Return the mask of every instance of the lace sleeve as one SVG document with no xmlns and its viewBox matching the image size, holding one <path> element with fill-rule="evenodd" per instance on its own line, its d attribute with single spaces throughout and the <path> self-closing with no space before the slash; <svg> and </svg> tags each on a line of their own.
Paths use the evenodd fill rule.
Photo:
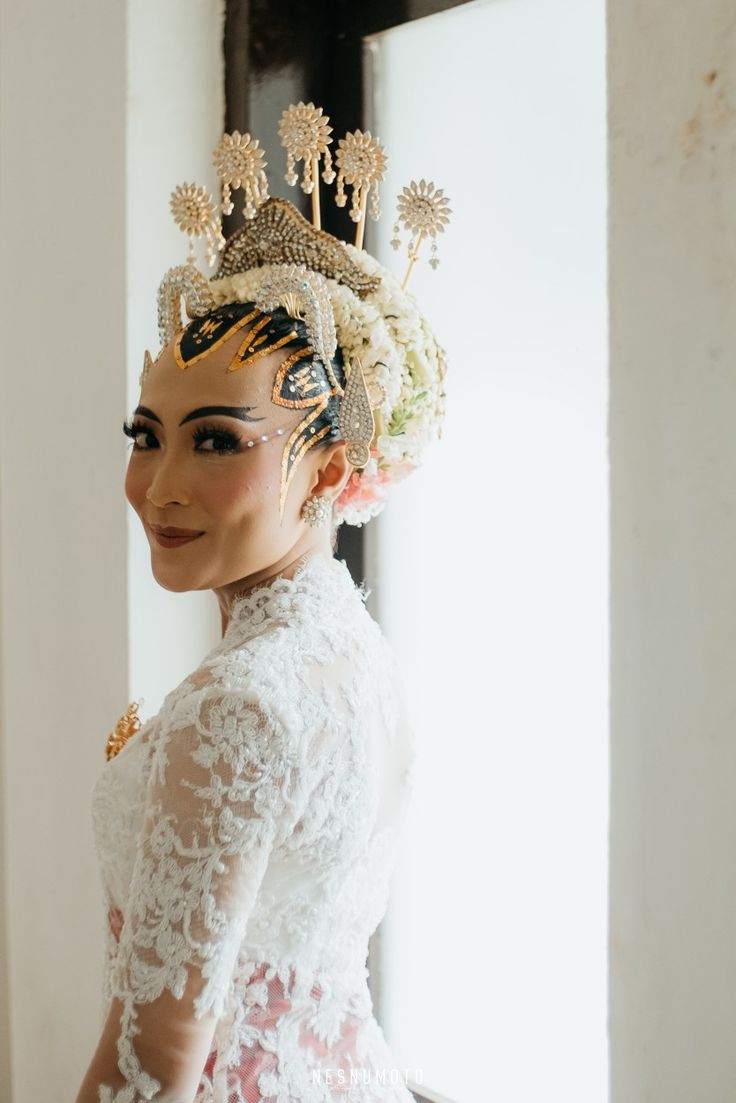
<svg viewBox="0 0 736 1103">
<path fill-rule="evenodd" d="M 99 1103 L 129 1103 L 140 1098 L 151 1100 L 183 1070 L 166 1066 L 178 1044 L 189 1055 L 202 1054 L 202 1068 L 227 994 L 240 943 L 275 840 L 294 825 L 309 781 L 301 759 L 299 733 L 273 713 L 256 692 L 210 685 L 185 695 L 163 720 L 151 754 L 145 811 L 117 956 L 110 980 L 111 994 L 120 1013 L 117 1043 L 118 1065 L 124 1083 L 99 1085 Z"/>
</svg>

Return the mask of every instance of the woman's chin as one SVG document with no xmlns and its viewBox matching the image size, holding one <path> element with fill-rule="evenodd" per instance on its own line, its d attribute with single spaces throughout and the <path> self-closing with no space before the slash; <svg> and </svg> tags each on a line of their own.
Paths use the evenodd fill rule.
<svg viewBox="0 0 736 1103">
<path fill-rule="evenodd" d="M 190 567 L 166 563 L 156 552 L 152 552 L 151 559 L 151 572 L 156 583 L 164 589 L 177 593 L 182 593 L 199 588 L 198 581 Z"/>
</svg>

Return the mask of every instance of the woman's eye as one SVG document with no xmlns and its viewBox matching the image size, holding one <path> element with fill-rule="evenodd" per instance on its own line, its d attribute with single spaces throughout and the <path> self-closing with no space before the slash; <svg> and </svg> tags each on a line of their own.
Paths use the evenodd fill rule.
<svg viewBox="0 0 736 1103">
<path fill-rule="evenodd" d="M 227 454 L 240 451 L 240 440 L 235 434 L 212 426 L 199 426 L 191 435 L 196 452 L 214 454 Z M 157 438 L 151 428 L 139 422 L 124 422 L 123 431 L 133 442 L 133 451 L 148 451 L 159 448 Z M 138 438 L 144 438 L 147 443 L 140 443 Z"/>
<path fill-rule="evenodd" d="M 238 437 L 232 433 L 225 430 L 204 426 L 196 429 L 192 435 L 197 451 L 222 454 L 235 452 L 239 450 L 240 441 Z M 204 447 L 206 443 L 211 443 L 212 447 Z"/>
<path fill-rule="evenodd" d="M 124 422 L 123 427 L 124 434 L 133 440 L 133 450 L 150 450 L 151 447 L 157 447 L 156 439 L 151 429 L 140 423 L 134 423 Z M 149 438 L 155 442 L 153 446 L 138 444 L 138 437 L 144 437 Z"/>
</svg>

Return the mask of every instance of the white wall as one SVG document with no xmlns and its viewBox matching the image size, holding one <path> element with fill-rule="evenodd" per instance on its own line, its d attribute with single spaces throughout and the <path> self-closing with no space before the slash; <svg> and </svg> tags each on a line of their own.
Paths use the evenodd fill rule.
<svg viewBox="0 0 736 1103">
<path fill-rule="evenodd" d="M 409 284 L 448 354 L 446 426 L 422 468 L 394 489 L 385 512 L 369 526 L 378 614 L 400 655 L 417 733 L 420 765 L 404 850 L 382 939 L 381 1009 L 400 1066 L 422 1069 L 423 1083 L 460 1103 L 476 1099 L 601 1103 L 606 1087 L 606 953 L 608 649 L 605 5 L 582 0 L 495 0 L 471 4 L 379 36 L 374 44 L 375 104 L 372 131 L 386 144 L 389 163 L 375 245 L 387 266 L 403 275 L 407 257 L 390 249 L 396 195 L 409 180 L 426 177 L 445 189 L 453 214 L 438 242 L 441 263 L 435 272 L 420 258 Z"/>
<path fill-rule="evenodd" d="M 0 1102 L 5 1103 L 67 1103 L 75 1094 L 100 1034 L 102 925 L 101 894 L 90 828 L 89 791 L 103 763 L 106 736 L 130 700 L 144 695 L 143 716 L 155 711 L 164 695 L 219 637 L 219 620 L 213 595 L 168 595 L 153 582 L 137 521 L 123 496 L 126 454 L 121 424 L 135 403 L 144 347 L 157 351 L 155 291 L 166 268 L 184 259 L 187 244 L 169 218 L 168 193 L 181 180 L 211 183 L 211 154 L 222 130 L 221 4 L 205 0 L 54 3 L 42 0 L 30 6 L 2 0 L 2 147 L 0 156 L 3 326 L 0 416 L 0 482 L 2 817 L 4 863 L 0 989 Z"/>
<path fill-rule="evenodd" d="M 733 673 L 736 638 L 736 133 L 736 14 L 732 0 L 672 4 L 669 0 L 617 0 L 609 5 L 611 386 L 612 664 L 611 1001 L 612 1103 L 731 1103 L 736 1083 L 736 800 L 736 680 Z"/>
<path fill-rule="evenodd" d="M 125 7 L 118 2 L 20 5 L 4 0 L 2 8 L 2 154 L 0 158 L 3 320 L 1 425 L 2 473 L 2 690 L 4 883 L 12 1085 L 0 1089 L 14 1103 L 69 1100 L 80 1083 L 82 1056 L 91 1057 L 92 1029 L 98 1014 L 99 889 L 93 855 L 87 798 L 94 778 L 104 762 L 104 739 L 127 697 L 126 521 L 119 489 L 124 468 L 118 421 L 125 397 Z"/>
</svg>

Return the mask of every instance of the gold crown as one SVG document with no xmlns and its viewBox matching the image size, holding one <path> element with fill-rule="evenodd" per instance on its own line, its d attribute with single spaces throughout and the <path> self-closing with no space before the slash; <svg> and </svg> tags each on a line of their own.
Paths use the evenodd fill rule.
<svg viewBox="0 0 736 1103">
<path fill-rule="evenodd" d="M 345 207 L 348 201 L 346 187 L 351 189 L 349 215 L 356 224 L 354 246 L 362 249 L 367 216 L 376 221 L 380 216 L 379 184 L 384 180 L 388 162 L 384 147 L 367 131 L 355 130 L 339 140 L 333 163 L 330 150 L 332 129 L 322 109 L 302 102 L 290 105 L 281 115 L 278 132 L 286 152 L 286 182 L 294 187 L 299 179 L 295 169 L 297 162 L 304 162 L 300 188 L 311 197 L 312 228 L 321 232 L 320 177 L 327 185 L 336 180 L 334 199 L 337 207 Z M 234 210 L 233 191 L 243 191 L 242 212 L 247 224 L 269 198 L 265 156 L 258 140 L 237 131 L 223 135 L 214 152 L 213 163 L 222 185 L 222 198 L 218 204 L 201 185 L 179 184 L 171 195 L 171 210 L 177 225 L 189 236 L 189 263 L 194 261 L 194 238 L 205 237 L 208 261 L 212 266 L 226 245 L 220 219 Z M 449 199 L 432 182 L 412 180 L 398 196 L 392 248 L 399 249 L 402 224 L 408 232 L 408 265 L 401 285 L 405 288 L 426 239 L 432 238 L 430 266 L 438 267 L 436 235 L 444 230 L 450 215 Z M 334 252 L 336 238 L 328 233 L 312 239 L 313 252 Z M 266 263 L 259 257 L 254 263 Z"/>
</svg>

